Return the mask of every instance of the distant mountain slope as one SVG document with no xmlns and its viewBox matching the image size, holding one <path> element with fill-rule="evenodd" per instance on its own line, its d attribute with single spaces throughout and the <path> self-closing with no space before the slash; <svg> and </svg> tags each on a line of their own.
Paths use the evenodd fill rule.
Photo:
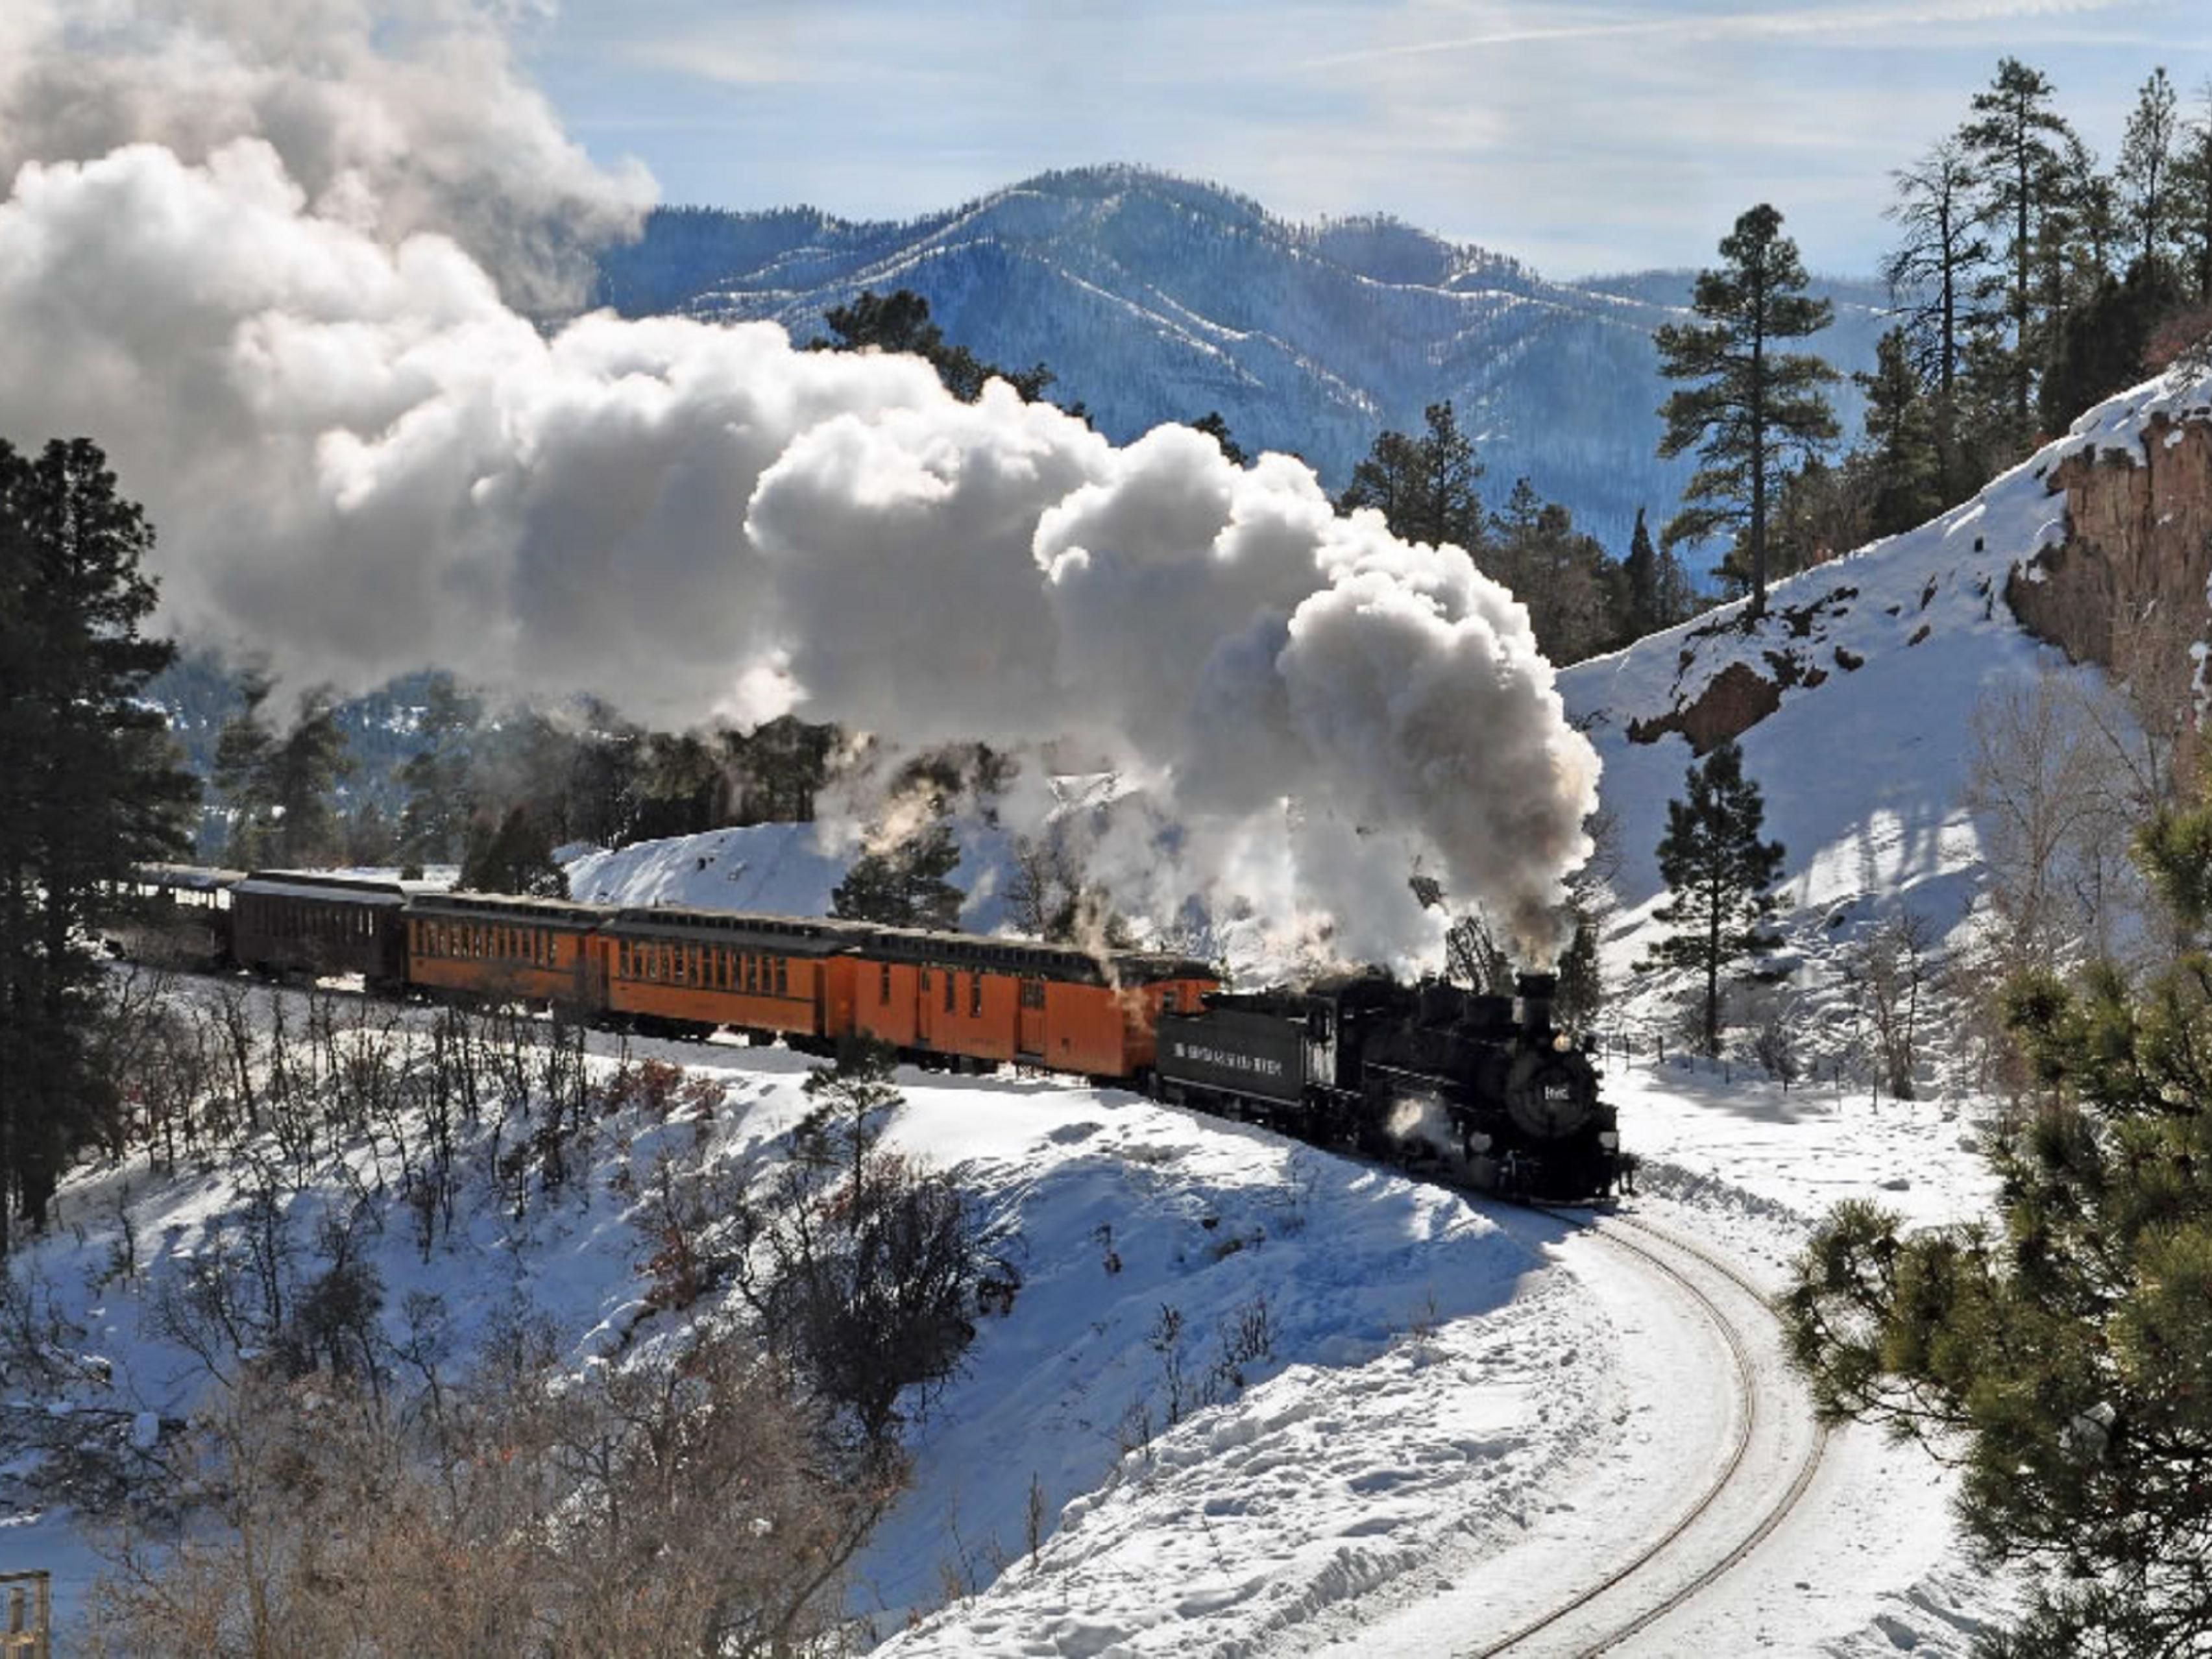
<svg viewBox="0 0 2212 1659">
<path fill-rule="evenodd" d="M 602 256 L 602 300 L 629 314 L 677 310 L 714 318 L 776 319 L 801 339 L 823 333 L 822 314 L 864 289 L 915 289 L 953 339 L 1009 368 L 1044 361 L 1059 375 L 1055 398 L 1085 402 L 1103 432 L 1124 441 L 1159 422 L 1219 410 L 1243 446 L 1299 453 L 1336 489 L 1382 428 L 1418 429 L 1426 404 L 1449 398 L 1480 441 L 1487 499 L 1498 502 L 1522 474 L 1620 550 L 1639 505 L 1662 519 L 1674 507 L 1690 465 L 1656 459 L 1662 382 L 1649 336 L 1687 300 L 1690 272 L 1644 272 L 1569 284 L 1548 281 L 1513 260 L 1382 217 L 1294 224 L 1226 190 L 1128 167 L 1044 173 L 958 208 L 902 224 L 846 222 L 807 208 L 743 214 L 678 209 L 655 213 L 641 241 Z M 1837 304 L 1837 325 L 1810 343 L 1845 372 L 1870 366 L 1886 295 L 1872 283 L 1819 283 Z M 1847 385 L 1837 398 L 1848 432 L 1856 432 L 1861 404 Z"/>
</svg>

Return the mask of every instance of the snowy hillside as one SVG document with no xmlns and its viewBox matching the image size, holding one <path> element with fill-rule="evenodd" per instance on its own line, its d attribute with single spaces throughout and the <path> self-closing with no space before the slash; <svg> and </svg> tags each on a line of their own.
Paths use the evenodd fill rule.
<svg viewBox="0 0 2212 1659">
<path fill-rule="evenodd" d="M 2062 461 L 2090 453 L 2145 467 L 2147 444 L 2179 441 L 2168 422 L 2203 422 L 2212 411 L 2212 382 L 2177 373 L 2115 398 L 2084 414 L 2068 434 L 1936 520 L 1773 586 L 1765 618 L 1749 625 L 1743 601 L 1561 673 L 1559 685 L 1572 716 L 1584 723 L 1603 760 L 1602 799 L 1619 818 L 1626 863 L 1618 885 L 1623 907 L 1606 946 L 1608 969 L 1631 988 L 1627 1017 L 1657 1028 L 1669 987 L 1634 976 L 1662 892 L 1653 852 L 1695 752 L 1686 733 L 1711 733 L 1771 708 L 1741 735 L 1747 775 L 1760 783 L 1767 805 L 1765 832 L 1788 848 L 1783 922 L 1802 993 L 1832 978 L 1834 957 L 1881 918 L 1907 908 L 1954 942 L 1989 876 L 1983 860 L 1988 831 L 1966 808 L 1977 706 L 2049 673 L 2081 683 L 2102 678 L 2024 631 L 2005 601 L 2008 580 L 2038 581 L 2033 561 L 2067 536 L 2067 497 L 2057 487 Z"/>
<path fill-rule="evenodd" d="M 866 288 L 920 291 L 951 338 L 1008 368 L 1044 362 L 1059 375 L 1054 398 L 1082 400 L 1107 435 L 1126 441 L 1158 423 L 1219 410 L 1246 449 L 1279 448 L 1304 455 L 1335 489 L 1381 429 L 1418 430 L 1425 404 L 1449 398 L 1479 443 L 1493 502 L 1522 475 L 1620 551 L 1639 505 L 1662 517 L 1679 495 L 1691 464 L 1656 459 L 1662 384 L 1649 336 L 1687 302 L 1689 272 L 1646 273 L 1579 283 L 1554 283 L 1507 258 L 1383 219 L 1295 225 L 1227 191 L 1137 168 L 1115 167 L 1043 174 L 956 209 L 905 224 L 854 223 L 805 209 L 740 215 L 683 210 L 653 215 L 642 241 L 602 255 L 603 296 L 627 313 L 676 309 L 721 319 L 775 319 L 803 339 L 822 333 L 822 313 Z M 1874 283 L 1820 283 L 1816 290 L 1837 301 L 1837 325 L 1810 343 L 1846 373 L 1870 366 L 1887 296 Z M 1858 395 L 1848 382 L 1837 392 L 1845 430 L 1856 430 Z"/>
<path fill-rule="evenodd" d="M 900 1655 L 1437 1651 L 1599 1564 L 1702 1478 L 1703 1440 L 1719 1432 L 1725 1355 L 1654 1310 L 1650 1284 L 1575 1243 L 1562 1227 L 1247 1128 L 1056 1079 L 945 1079 L 904 1071 L 888 1144 L 959 1171 L 1021 1283 L 1008 1311 L 985 1318 L 969 1365 L 915 1432 L 916 1478 L 855 1566 L 848 1606 Z M 652 1304 L 658 1174 L 771 1155 L 805 1106 L 803 1056 L 771 1050 L 593 1040 L 595 1079 L 645 1059 L 683 1064 L 692 1079 L 674 1111 L 619 1086 L 572 1148 L 582 1161 L 556 1188 L 495 1176 L 506 1119 L 489 1114 L 453 1151 L 462 1176 L 450 1224 L 428 1232 L 407 1204 L 402 1118 L 372 1136 L 160 1169 L 142 1154 L 82 1169 L 65 1184 L 52 1231 L 12 1261 L 21 1310 L 43 1340 L 43 1395 L 3 1402 L 51 1425 L 41 1438 L 125 1469 L 152 1457 L 211 1384 L 177 1322 L 178 1296 L 238 1252 L 274 1193 L 285 1272 L 311 1276 L 336 1227 L 378 1288 L 388 1337 L 410 1341 L 428 1316 L 454 1364 L 520 1306 L 550 1318 L 567 1364 L 579 1370 L 652 1352 L 680 1322 Z M 1895 1121 L 1826 1101 L 1627 1071 L 1608 1085 L 1656 1148 L 1645 1213 L 1717 1241 L 1770 1279 L 1795 1237 L 1792 1207 L 1837 1192 L 1878 1190 L 1909 1168 L 1940 1212 L 1972 1196 L 1974 1166 L 1961 1152 L 1931 1161 Z M 1838 1460 L 1817 1508 L 1705 1614 L 1764 1621 L 1776 1595 L 1819 1650 L 1856 1654 L 1908 1635 L 1930 1655 L 1961 1654 L 1980 1589 L 1948 1553 L 1942 1485 L 1921 1457 L 1865 1437 Z M 57 1569 L 64 1620 L 77 1616 L 98 1565 L 66 1508 L 30 1486 L 37 1455 L 0 1468 L 10 1517 L 0 1528 L 0 1569 Z M 264 1041 L 275 1002 L 251 994 Z M 303 1000 L 281 993 L 299 1030 Z M 1790 1140 L 1796 1160 L 1758 1152 Z"/>
<path fill-rule="evenodd" d="M 859 848 L 834 844 L 825 834 L 827 825 L 763 824 L 639 842 L 611 851 L 586 850 L 563 860 L 571 896 L 580 902 L 640 907 L 665 906 L 750 911 L 772 915 L 808 916 L 830 915 L 834 890 L 842 881 Z M 948 878 L 968 895 L 959 921 L 963 930 L 984 934 L 1003 930 L 1008 921 L 1005 899 L 1010 836 L 964 818 L 955 823 L 963 860 Z"/>
</svg>

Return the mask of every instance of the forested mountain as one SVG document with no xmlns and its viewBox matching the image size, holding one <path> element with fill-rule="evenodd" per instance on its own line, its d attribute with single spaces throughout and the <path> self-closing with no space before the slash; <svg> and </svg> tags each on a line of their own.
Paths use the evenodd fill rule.
<svg viewBox="0 0 2212 1659">
<path fill-rule="evenodd" d="M 1670 510 L 1692 465 L 1656 459 L 1663 387 L 1650 337 L 1655 325 L 1682 315 L 1692 274 L 1651 271 L 1565 284 L 1547 280 L 1514 260 L 1382 217 L 1294 224 L 1226 190 L 1130 167 L 1045 173 L 957 209 L 905 223 L 846 222 L 806 208 L 744 214 L 679 207 L 653 213 L 641 241 L 603 254 L 601 299 L 629 315 L 659 311 L 780 321 L 802 340 L 823 334 L 823 313 L 867 289 L 917 290 L 949 338 L 1010 368 L 1042 362 L 1055 372 L 1054 401 L 1084 403 L 1103 433 L 1123 441 L 1158 422 L 1219 411 L 1245 449 L 1282 448 L 1305 456 L 1336 490 L 1382 429 L 1418 430 L 1425 405 L 1449 398 L 1479 444 L 1486 500 L 1498 504 L 1522 475 L 1617 551 L 1625 547 L 1638 507 Z M 1871 368 L 1887 295 L 1875 282 L 1816 282 L 1814 291 L 1836 301 L 1835 325 L 1806 343 L 1845 373 Z M 1861 402 L 1847 382 L 1836 401 L 1845 433 L 1856 433 Z"/>
</svg>

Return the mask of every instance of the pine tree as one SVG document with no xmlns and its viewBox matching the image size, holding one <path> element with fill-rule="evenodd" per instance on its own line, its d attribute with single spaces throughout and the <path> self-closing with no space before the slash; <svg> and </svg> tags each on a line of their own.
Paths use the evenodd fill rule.
<svg viewBox="0 0 2212 1659">
<path fill-rule="evenodd" d="M 918 356 L 929 362 L 949 392 L 963 401 L 976 401 L 989 379 L 1004 379 L 1027 401 L 1037 401 L 1057 377 L 1041 362 L 1026 371 L 1010 371 L 979 359 L 968 347 L 947 343 L 939 325 L 932 320 L 927 299 L 912 290 L 902 289 L 883 296 L 865 289 L 850 304 L 826 310 L 823 319 L 836 338 L 817 338 L 809 343 L 811 349 L 858 350 L 867 348 Z"/>
<path fill-rule="evenodd" d="M 1876 538 L 1918 526 L 1949 504 L 1942 492 L 1944 473 L 1936 418 L 1911 363 L 1907 336 L 1902 329 L 1893 329 L 1878 341 L 1876 369 L 1853 376 L 1866 395 L 1865 431 L 1871 450 L 1875 488 L 1868 520 L 1869 532 Z"/>
<path fill-rule="evenodd" d="M 1778 903 L 1770 890 L 1781 871 L 1785 853 L 1783 844 L 1759 840 L 1765 807 L 1759 787 L 1743 776 L 1741 749 L 1732 738 L 1717 745 L 1686 774 L 1687 799 L 1668 802 L 1667 832 L 1656 849 L 1659 870 L 1672 895 L 1656 918 L 1684 929 L 1658 942 L 1651 956 L 1657 965 L 1693 969 L 1703 975 L 1701 1036 L 1704 1053 L 1719 1054 L 1723 978 L 1737 961 L 1765 952 L 1781 943 L 1765 927 Z"/>
<path fill-rule="evenodd" d="M 565 872 L 554 857 L 551 839 L 544 824 L 525 805 L 512 806 L 495 824 L 487 817 L 473 820 L 469 827 L 467 848 L 457 884 L 463 890 L 564 899 L 570 896 Z"/>
<path fill-rule="evenodd" d="M 1553 1010 L 1554 1018 L 1562 1029 L 1579 1035 L 1591 1030 L 1604 1005 L 1605 994 L 1596 929 L 1589 921 L 1577 920 L 1567 948 L 1559 957 Z"/>
<path fill-rule="evenodd" d="M 1544 501 L 1527 478 L 1517 479 L 1504 511 L 1492 520 L 1489 538 L 1476 562 L 1527 605 L 1538 646 L 1548 659 L 1561 665 L 1578 661 L 1607 645 L 1619 631 L 1620 615 L 1626 608 L 1626 576 L 1594 538 L 1577 532 L 1566 507 Z"/>
<path fill-rule="evenodd" d="M 2034 362 L 2040 352 L 2038 299 L 2033 281 L 2041 219 L 2062 162 L 2063 138 L 2070 133 L 2067 124 L 2050 106 L 2055 92 L 2047 77 L 2014 58 L 2002 58 L 1991 84 L 1972 100 L 1972 118 L 1958 135 L 1981 181 L 1980 209 L 1984 221 L 2003 228 L 2002 259 L 2009 275 L 2000 280 L 2013 334 L 2006 377 L 2014 426 L 2013 443 L 2024 444 L 2030 432 Z"/>
<path fill-rule="evenodd" d="M 461 844 L 470 817 L 470 740 L 480 716 L 477 702 L 460 692 L 449 676 L 439 675 L 430 681 L 418 728 L 425 744 L 398 769 L 398 781 L 406 793 L 398 827 L 400 856 L 412 863 L 447 862 L 453 859 Z"/>
<path fill-rule="evenodd" d="M 2183 252 L 2185 271 L 2198 304 L 2212 303 L 2212 80 L 2208 80 L 2197 93 L 2196 113 L 2184 121 L 2173 177 L 2176 234 Z"/>
<path fill-rule="evenodd" d="M 1638 639 L 1668 624 L 1662 610 L 1659 557 L 1649 532 L 1644 508 L 1639 506 L 1635 520 L 1629 553 L 1624 562 L 1626 600 L 1626 632 L 1630 640 Z"/>
<path fill-rule="evenodd" d="M 1911 351 L 1911 365 L 1921 380 L 1933 388 L 1932 419 L 1940 461 L 1939 492 L 1946 503 L 1963 498 L 1982 477 L 1979 464 L 1968 460 L 1962 428 L 1962 380 L 1970 338 L 1991 321 L 1980 297 L 1990 252 L 1975 199 L 1977 177 L 1960 142 L 1948 138 L 1934 146 L 1914 167 L 1895 172 L 1896 196 L 1885 214 L 1900 226 L 1903 239 L 1885 261 L 1881 270 Z"/>
<path fill-rule="evenodd" d="M 89 946 L 132 863 L 174 854 L 185 843 L 185 822 L 198 790 L 179 769 L 161 716 L 143 698 L 147 682 L 174 659 L 173 647 L 137 631 L 155 605 L 155 588 L 139 567 L 153 540 L 140 509 L 119 495 L 100 449 L 85 440 L 53 442 L 33 461 L 0 441 L 0 775 L 9 779 L 15 805 L 0 817 L 0 1254 L 5 1253 L 14 1210 L 38 1229 L 69 1158 L 98 1132 L 114 1107 L 113 1087 L 94 1061 L 93 1030 L 106 1000 L 100 958 Z"/>
<path fill-rule="evenodd" d="M 2125 218 L 2135 239 L 2136 260 L 2148 265 L 2166 261 L 2173 234 L 2173 169 L 2179 126 L 2178 94 L 2164 67 L 2158 66 L 2139 91 L 2137 104 L 2128 122 L 2116 179 Z"/>
<path fill-rule="evenodd" d="M 1246 451 L 1235 441 L 1225 419 L 1218 410 L 1212 410 L 1191 423 L 1194 429 L 1213 437 L 1229 464 L 1240 468 L 1246 466 L 1251 458 Z"/>
<path fill-rule="evenodd" d="M 1792 456 L 1810 457 L 1838 435 L 1832 411 L 1820 389 L 1838 377 L 1819 356 L 1779 351 L 1778 343 L 1817 332 L 1832 319 L 1832 304 L 1805 295 L 1808 279 L 1793 241 L 1780 234 L 1781 214 L 1763 203 L 1742 214 L 1720 246 L 1728 265 L 1699 273 L 1692 304 L 1707 326 L 1663 325 L 1654 335 L 1666 377 L 1692 383 L 1673 393 L 1660 410 L 1668 425 L 1659 453 L 1671 459 L 1695 447 L 1701 465 L 1685 491 L 1686 507 L 1662 532 L 1667 547 L 1740 527 L 1745 538 L 1753 617 L 1765 613 L 1768 507 Z"/>
<path fill-rule="evenodd" d="M 2173 311 L 2182 297 L 2166 261 L 2139 259 L 2122 281 L 2106 273 L 2095 292 L 2065 317 L 2056 337 L 2051 359 L 2038 392 L 2039 406 L 2047 429 L 2061 430 L 2090 406 L 2142 379 L 2146 350 L 2159 324 Z"/>
<path fill-rule="evenodd" d="M 273 684 L 259 673 L 248 673 L 240 682 L 245 707 L 223 726 L 218 738 L 214 781 L 233 816 L 227 859 L 238 867 L 306 867 L 329 861 L 340 852 L 342 840 L 334 793 L 339 782 L 354 770 L 345 733 L 337 722 L 335 702 L 326 688 L 307 693 L 289 727 L 280 734 L 264 716 Z"/>
<path fill-rule="evenodd" d="M 2033 1593 L 2022 1623 L 1990 1649 L 2017 1659 L 2205 1652 L 2212 1639 L 2212 961 L 2200 944 L 2212 895 L 2212 813 L 2201 807 L 2156 818 L 2139 842 L 2138 859 L 2198 942 L 2137 991 L 2106 967 L 2071 990 L 2044 971 L 2022 975 L 2006 989 L 2003 1012 L 2046 1096 L 2027 1122 L 1991 1142 L 1998 1210 L 1992 1220 L 1909 1232 L 1899 1216 L 1862 1201 L 1838 1206 L 1798 1263 L 1784 1307 L 1792 1354 L 1829 1418 L 1858 1417 L 1929 1442 L 1964 1468 L 1959 1508 L 1972 1538 L 1994 1559 L 2025 1570 Z"/>
<path fill-rule="evenodd" d="M 1340 513 L 1365 507 L 1380 510 L 1393 533 L 1406 540 L 1442 545 L 1449 543 L 1478 555 L 1485 540 L 1483 511 L 1477 484 L 1484 469 L 1476 459 L 1472 441 L 1459 429 L 1452 404 L 1448 399 L 1425 409 L 1425 433 L 1418 438 L 1390 430 L 1379 434 L 1367 457 L 1356 465 L 1350 482 L 1335 503 Z"/>
<path fill-rule="evenodd" d="M 956 927 L 964 894 L 946 878 L 958 866 L 961 854 L 949 823 L 939 819 L 896 847 L 864 853 L 850 867 L 845 879 L 833 891 L 830 914 L 836 917 L 871 921 L 887 926 L 948 929 Z"/>
</svg>

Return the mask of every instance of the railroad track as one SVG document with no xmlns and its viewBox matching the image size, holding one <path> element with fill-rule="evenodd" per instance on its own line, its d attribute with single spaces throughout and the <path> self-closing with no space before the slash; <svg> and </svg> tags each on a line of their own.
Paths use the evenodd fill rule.
<svg viewBox="0 0 2212 1659">
<path fill-rule="evenodd" d="M 1808 1490 L 1825 1454 L 1828 1430 L 1816 1423 L 1786 1486 L 1770 1502 L 1755 1508 L 1748 1523 L 1718 1540 L 1685 1542 L 1747 1476 L 1745 1465 L 1775 1405 L 1763 1397 L 1746 1329 L 1690 1274 L 1666 1257 L 1668 1251 L 1696 1259 L 1764 1307 L 1767 1297 L 1731 1263 L 1669 1231 L 1614 1212 L 1600 1218 L 1588 1211 L 1534 1206 L 1617 1249 L 1634 1255 L 1675 1283 L 1703 1311 L 1726 1345 L 1737 1390 L 1735 1429 L 1719 1470 L 1693 1503 L 1658 1536 L 1601 1579 L 1543 1613 L 1464 1654 L 1462 1659 L 1498 1659 L 1543 1650 L 1588 1656 L 1605 1653 L 1682 1609 L 1748 1556 L 1782 1524 Z M 1698 1541 L 1720 1552 L 1682 1577 L 1679 1558 Z M 1595 1629 L 1574 1627 L 1593 1609 L 1599 1610 Z"/>
</svg>

